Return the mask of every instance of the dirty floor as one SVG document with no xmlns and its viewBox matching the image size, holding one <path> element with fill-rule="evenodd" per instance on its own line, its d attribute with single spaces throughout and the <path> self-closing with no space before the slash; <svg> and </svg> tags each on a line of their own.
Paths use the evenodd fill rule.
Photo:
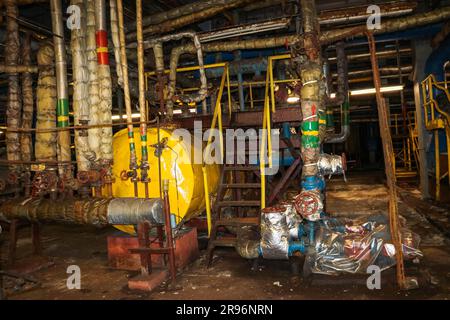
<svg viewBox="0 0 450 320">
<path fill-rule="evenodd" d="M 396 299 L 450 299 L 450 252 L 448 240 L 438 227 L 441 223 L 436 223 L 436 218 L 448 221 L 448 208 L 426 203 L 420 205 L 403 202 L 400 198 L 399 209 L 401 214 L 410 228 L 419 234 L 422 240 L 420 247 L 425 257 L 418 263 L 406 262 L 406 274 L 418 278 L 420 288 L 406 292 L 397 291 L 395 284 L 395 268 L 382 272 L 381 290 L 369 290 L 366 285 L 366 276 L 355 276 L 343 275 L 339 277 L 316 275 L 306 279 L 292 274 L 290 264 L 284 261 L 262 261 L 256 269 L 249 262 L 241 258 L 231 249 L 216 250 L 212 268 L 205 269 L 205 251 L 201 251 L 201 257 L 181 272 L 175 285 L 171 286 L 164 284 L 152 293 L 131 292 L 127 288 L 127 278 L 133 274 L 112 269 L 107 264 L 106 236 L 119 232 L 112 228 L 98 230 L 86 227 L 72 226 L 44 226 L 42 233 L 45 254 L 54 264 L 31 275 L 40 282 L 40 286 L 34 287 L 27 281 L 18 281 L 6 277 L 8 299 L 75 299 L 79 300 L 98 299 L 178 299 L 182 300 L 199 299 Z M 348 176 L 348 183 L 344 183 L 341 178 L 335 177 L 328 183 L 327 194 L 327 210 L 330 214 L 338 216 L 357 216 L 386 211 L 387 197 L 384 181 L 379 173 L 368 176 Z M 66 286 L 67 268 L 71 265 L 78 265 L 81 270 L 81 290 L 68 290 Z M 18 259 L 28 256 L 31 250 L 31 241 L 28 236 L 28 229 L 23 229 L 18 244 Z M 418 202 L 418 192 L 412 186 L 401 191 L 411 199 Z M 7 252 L 6 234 L 2 234 L 5 240 L 2 248 L 3 256 Z"/>
</svg>

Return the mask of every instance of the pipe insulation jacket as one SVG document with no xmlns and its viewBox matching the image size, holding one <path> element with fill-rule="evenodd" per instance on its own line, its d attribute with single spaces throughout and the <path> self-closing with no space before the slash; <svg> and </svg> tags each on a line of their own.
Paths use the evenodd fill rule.
<svg viewBox="0 0 450 320">
<path fill-rule="evenodd" d="M 64 37 L 64 24 L 62 16 L 62 5 L 60 0 L 50 0 L 52 23 L 54 52 L 55 56 L 55 69 L 57 92 L 57 102 L 56 106 L 57 110 L 57 126 L 61 128 L 69 126 L 69 101 L 67 77 L 67 66 L 66 51 Z M 70 131 L 58 131 L 58 146 L 57 150 L 58 160 L 69 162 L 71 161 L 70 136 Z M 60 176 L 68 179 L 71 175 L 71 168 L 67 166 L 58 168 Z"/>
<path fill-rule="evenodd" d="M 89 94 L 88 90 L 89 82 L 89 71 L 87 67 L 86 46 L 86 8 L 83 0 L 71 0 L 71 5 L 77 5 L 80 9 L 80 27 L 71 29 L 72 75 L 73 73 L 73 102 L 74 122 L 75 126 L 80 125 L 85 125 L 89 124 Z M 87 171 L 91 168 L 91 164 L 96 160 L 96 154 L 89 148 L 88 133 L 86 130 L 75 130 L 75 141 L 77 166 L 79 171 Z"/>
<path fill-rule="evenodd" d="M 56 84 L 56 80 L 54 68 L 54 50 L 52 46 L 45 43 L 41 45 L 37 54 L 37 62 L 39 66 L 39 70 L 37 88 L 36 94 L 37 98 L 36 103 L 36 129 L 39 131 L 36 133 L 35 148 L 35 156 L 37 161 L 45 161 L 49 160 L 53 161 L 57 160 L 57 135 L 56 131 L 44 132 L 38 132 L 42 129 L 56 129 L 56 105 L 57 99 Z"/>
<path fill-rule="evenodd" d="M 97 61 L 96 38 L 95 5 L 93 0 L 85 0 L 86 10 L 86 50 L 87 64 L 89 75 L 88 89 L 89 95 L 89 125 L 100 125 L 100 115 L 99 111 L 100 99 Z M 91 128 L 88 131 L 88 142 L 91 150 L 96 156 L 96 160 L 98 160 L 100 156 L 101 127 Z"/>
<path fill-rule="evenodd" d="M 25 129 L 31 129 L 33 121 L 34 102 L 33 93 L 33 79 L 31 73 L 27 72 L 22 74 L 22 92 L 23 100 L 22 123 L 21 127 Z M 27 161 L 31 161 L 32 159 L 33 148 L 32 147 L 32 140 L 31 133 L 23 133 L 20 137 L 21 150 L 22 156 L 22 160 Z M 26 66 L 31 66 L 31 38 L 30 34 L 27 34 L 22 44 L 22 63 Z"/>
<path fill-rule="evenodd" d="M 117 0 L 110 0 L 110 15 L 111 33 L 111 37 L 113 45 L 115 62 L 115 67 L 117 76 L 117 80 L 120 87 L 123 87 L 123 75 L 121 59 L 120 53 L 119 30 L 118 24 L 117 5 Z"/>
<path fill-rule="evenodd" d="M 95 0 L 95 13 L 96 31 L 97 59 L 98 65 L 97 70 L 99 89 L 99 96 L 100 100 L 99 105 L 99 119 L 101 124 L 112 124 L 112 86 L 108 53 L 108 44 L 106 22 L 106 11 L 105 0 Z M 107 165 L 111 163 L 113 158 L 112 141 L 112 126 L 105 126 L 101 128 L 100 153 L 100 160 L 102 164 Z"/>
<path fill-rule="evenodd" d="M 20 55 L 19 52 L 20 47 L 19 40 L 19 29 L 17 21 L 18 15 L 18 9 L 14 0 L 5 0 L 6 14 L 6 44 L 4 52 L 5 60 L 5 65 L 14 67 L 18 64 Z M 21 95 L 19 83 L 19 75 L 16 73 L 12 73 L 8 75 L 8 102 L 6 110 L 7 122 L 7 126 L 12 129 L 18 129 L 21 125 Z M 6 141 L 7 159 L 13 161 L 21 160 L 21 153 L 19 133 L 8 131 L 6 134 Z M 8 166 L 12 172 L 19 173 L 21 167 L 17 165 Z"/>
<path fill-rule="evenodd" d="M 0 64 L 0 73 L 36 73 L 39 71 L 38 70 L 37 66 L 25 65 L 13 65 L 15 66 Z"/>
<path fill-rule="evenodd" d="M 51 222 L 72 224 L 91 225 L 99 227 L 105 226 L 110 224 L 119 225 L 135 225 L 142 221 L 148 221 L 153 224 L 164 224 L 164 218 L 163 201 L 158 198 L 149 199 L 123 198 L 102 198 L 84 199 L 70 198 L 62 200 L 53 200 L 45 198 L 19 198 L 4 201 L 0 206 L 0 220 L 9 221 L 13 219 L 17 219 L 35 222 Z"/>
</svg>

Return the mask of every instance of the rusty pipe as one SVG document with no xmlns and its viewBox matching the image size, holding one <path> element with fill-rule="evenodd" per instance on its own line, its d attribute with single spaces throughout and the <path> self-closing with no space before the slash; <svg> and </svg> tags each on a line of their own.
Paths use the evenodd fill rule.
<svg viewBox="0 0 450 320">
<path fill-rule="evenodd" d="M 169 252 L 169 258 L 170 274 L 172 282 L 174 283 L 176 276 L 175 253 L 173 239 L 171 224 L 170 202 L 169 197 L 169 180 L 165 179 L 163 182 L 164 212 L 165 230 L 167 243 L 167 247 Z"/>
</svg>

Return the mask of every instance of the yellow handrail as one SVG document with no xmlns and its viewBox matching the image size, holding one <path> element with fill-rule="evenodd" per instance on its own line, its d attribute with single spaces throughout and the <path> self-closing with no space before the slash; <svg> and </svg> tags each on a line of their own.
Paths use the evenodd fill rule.
<svg viewBox="0 0 450 320">
<path fill-rule="evenodd" d="M 221 101 L 226 80 L 228 72 L 228 64 L 224 64 L 224 70 L 221 81 L 215 107 L 211 125 L 211 129 L 215 129 L 217 123 L 219 130 L 220 152 L 222 162 L 224 158 L 224 150 L 222 126 L 222 114 Z M 208 178 L 204 160 L 203 161 L 202 171 L 203 175 L 205 198 L 205 202 L 207 219 L 208 229 L 208 237 L 210 234 L 212 225 L 211 203 L 210 205 L 209 197 Z M 204 154 L 208 155 L 212 141 L 213 134 L 213 130 L 210 130 Z"/>
</svg>

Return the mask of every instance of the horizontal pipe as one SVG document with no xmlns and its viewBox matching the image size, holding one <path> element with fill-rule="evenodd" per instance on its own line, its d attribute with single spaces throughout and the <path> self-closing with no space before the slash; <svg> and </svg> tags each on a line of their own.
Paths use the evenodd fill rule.
<svg viewBox="0 0 450 320">
<path fill-rule="evenodd" d="M 0 73 L 36 73 L 38 72 L 38 68 L 37 66 L 19 65 L 8 65 L 0 64 Z"/>
<path fill-rule="evenodd" d="M 153 224 L 164 224 L 163 203 L 161 199 L 125 198 L 104 198 L 82 199 L 70 198 L 58 201 L 44 198 L 17 198 L 4 201 L 0 206 L 0 220 L 9 221 L 16 219 L 34 222 L 53 222 L 73 224 L 92 225 L 100 227 L 111 224 L 118 225 L 122 225 L 137 224 L 142 221 L 148 221 Z"/>
</svg>

